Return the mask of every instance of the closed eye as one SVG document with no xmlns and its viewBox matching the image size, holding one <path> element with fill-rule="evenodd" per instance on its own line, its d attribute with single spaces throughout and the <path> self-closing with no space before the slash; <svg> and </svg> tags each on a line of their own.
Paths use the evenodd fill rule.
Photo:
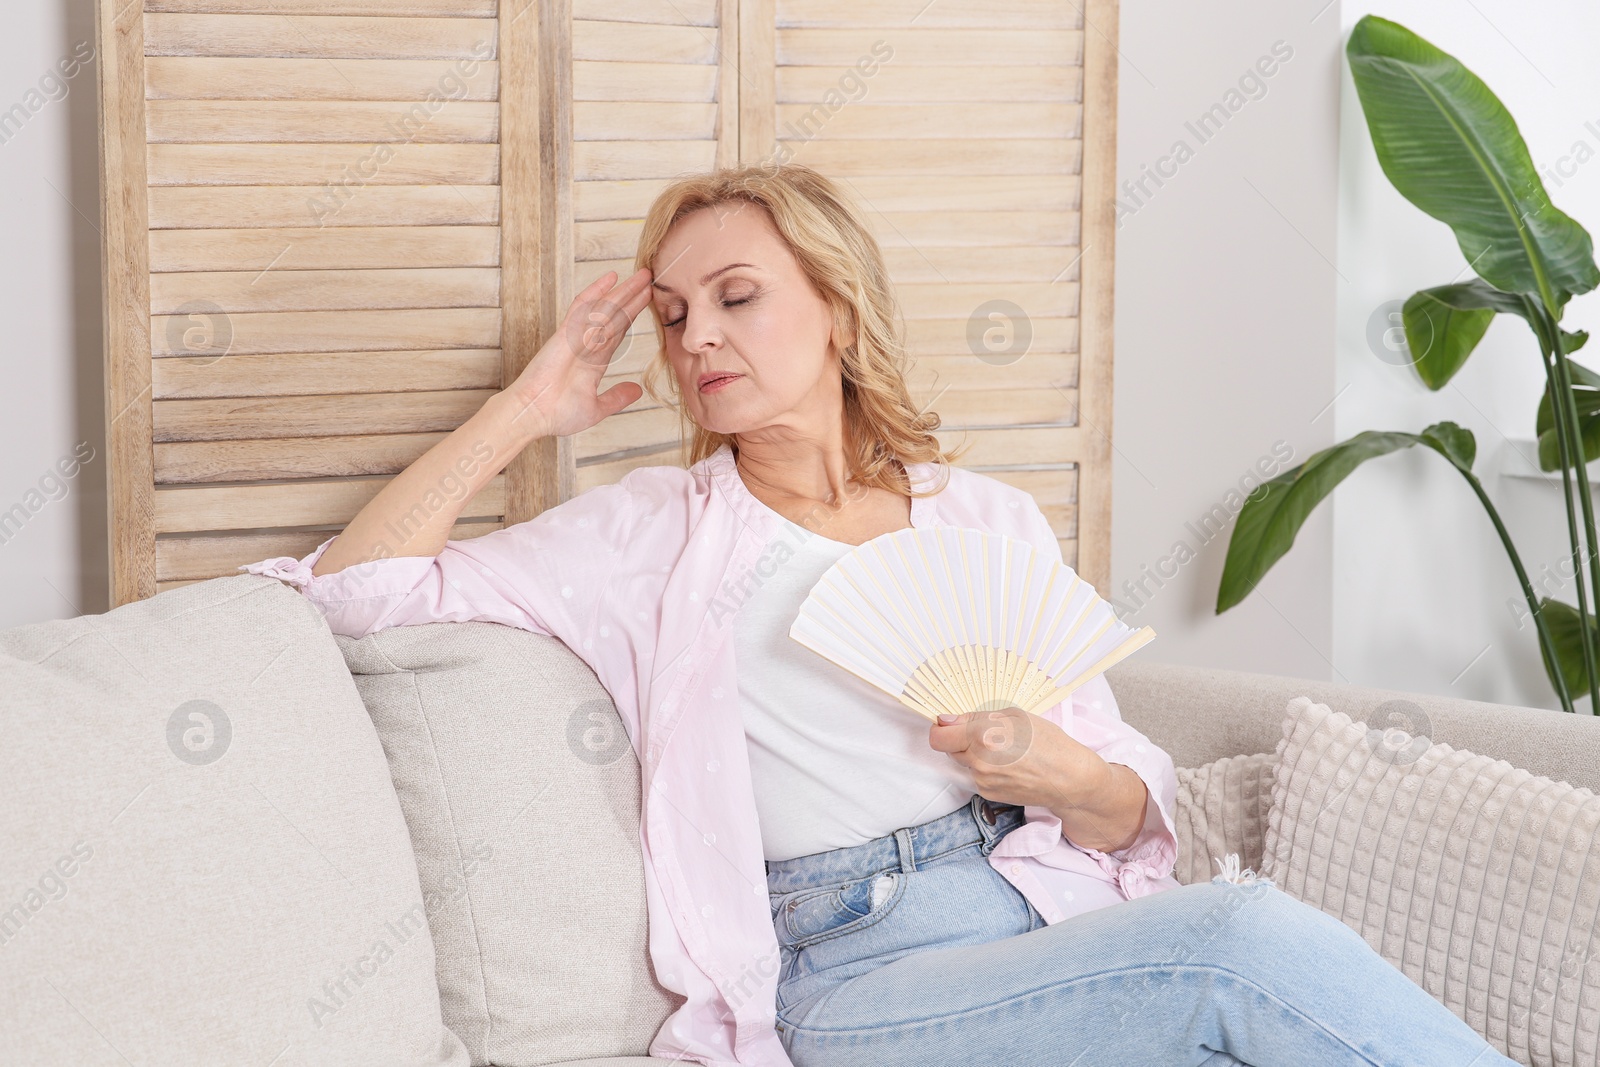
<svg viewBox="0 0 1600 1067">
<path fill-rule="evenodd" d="M 729 301 L 723 301 L 721 306 L 728 307 L 742 305 L 748 303 L 751 298 L 748 297 L 737 300 Z M 686 319 L 686 315 L 671 322 L 664 322 L 663 327 L 670 329 L 682 325 Z"/>
</svg>

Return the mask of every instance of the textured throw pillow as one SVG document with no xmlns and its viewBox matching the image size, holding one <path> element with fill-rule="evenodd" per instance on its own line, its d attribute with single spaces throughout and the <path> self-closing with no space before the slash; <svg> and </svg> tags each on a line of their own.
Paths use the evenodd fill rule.
<svg viewBox="0 0 1600 1067">
<path fill-rule="evenodd" d="M 1182 884 L 1207 881 L 1225 870 L 1221 864 L 1231 854 L 1238 854 L 1241 867 L 1260 872 L 1277 756 L 1275 752 L 1224 757 L 1198 768 L 1176 768 L 1178 785 L 1175 821 L 1179 849 L 1173 876 Z"/>
<path fill-rule="evenodd" d="M 1499 1051 L 1525 1064 L 1593 1067 L 1600 1059 L 1600 850 L 1596 843 L 1600 801 L 1592 791 L 1534 774 L 1505 762 L 1395 730 L 1380 732 L 1302 696 L 1287 705 L 1265 845 L 1264 870 L 1284 891 L 1334 916 L 1361 933 L 1373 948 L 1487 1038 Z"/>
<path fill-rule="evenodd" d="M 330 632 L 301 595 L 272 579 L 243 574 L 182 587 L 107 612 L 0 631 L 0 950 L 0 1062 L 27 1067 L 62 1064 L 331 1064 L 378 1067 L 467 1067 L 467 1050 L 443 1025 L 417 868 L 383 751 Z"/>
<path fill-rule="evenodd" d="M 641 804 L 638 761 L 610 697 L 588 666 L 556 639 L 487 621 L 390 627 L 358 640 L 336 636 L 377 730 L 410 828 L 436 948 L 438 984 L 445 1022 L 466 1044 L 473 1064 L 521 1067 L 611 1056 L 645 1056 L 657 1030 L 682 1000 L 657 984 L 647 954 L 648 925 L 639 825 Z"/>
</svg>

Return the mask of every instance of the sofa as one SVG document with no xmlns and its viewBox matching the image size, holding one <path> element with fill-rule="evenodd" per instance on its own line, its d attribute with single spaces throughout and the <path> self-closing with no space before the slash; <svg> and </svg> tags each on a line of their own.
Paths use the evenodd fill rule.
<svg viewBox="0 0 1600 1067">
<path fill-rule="evenodd" d="M 16 1065 L 150 1063 L 421 1065 L 645 1064 L 652 1035 L 677 1004 L 650 970 L 638 820 L 638 763 L 609 698 L 590 670 L 558 640 L 492 623 L 447 623 L 385 629 L 358 640 L 332 634 L 310 602 L 278 580 L 245 574 L 186 585 L 109 612 L 0 631 L 6 724 L 0 762 L 0 1061 Z M 1593 717 L 1265 675 L 1158 664 L 1136 656 L 1106 674 L 1125 719 L 1170 753 L 1179 769 L 1180 881 L 1256 870 L 1360 927 L 1386 953 L 1520 1063 L 1593 1064 L 1600 963 L 1594 938 L 1600 735 Z M 1431 901 L 1428 915 L 1381 913 L 1403 882 L 1412 893 L 1435 845 L 1469 871 L 1507 869 L 1510 894 L 1469 932 Z M 1412 813 L 1388 846 L 1362 844 L 1406 796 L 1450 799 L 1432 823 Z M 1560 916 L 1573 958 L 1549 959 L 1527 915 Z M 1498 840 L 1514 809 L 1562 832 Z M 1500 812 L 1491 831 L 1460 820 L 1483 809 Z M 1433 894 L 1478 880 L 1446 874 Z"/>
</svg>

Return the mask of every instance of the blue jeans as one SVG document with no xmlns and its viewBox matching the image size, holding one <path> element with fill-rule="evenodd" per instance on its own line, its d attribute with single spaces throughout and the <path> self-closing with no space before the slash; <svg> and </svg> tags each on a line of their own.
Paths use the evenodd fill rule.
<svg viewBox="0 0 1600 1067">
<path fill-rule="evenodd" d="M 1091 910 L 1051 926 L 987 861 L 995 842 L 1025 820 L 1022 808 L 974 799 L 940 818 L 862 844 L 767 864 L 771 910 L 780 948 L 776 1030 L 796 1067 L 934 1067 L 938 1065 L 1059 1065 L 1063 1067 L 1358 1067 L 1504 1067 L 1512 1064 L 1472 1028 L 1377 953 L 1351 927 L 1263 881 L 1244 886 L 1220 877 Z"/>
</svg>

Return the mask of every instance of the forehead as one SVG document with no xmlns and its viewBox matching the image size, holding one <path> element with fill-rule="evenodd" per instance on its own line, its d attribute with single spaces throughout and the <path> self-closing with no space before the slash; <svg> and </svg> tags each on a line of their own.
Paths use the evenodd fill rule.
<svg viewBox="0 0 1600 1067">
<path fill-rule="evenodd" d="M 698 286 L 705 275 L 731 263 L 740 262 L 751 264 L 759 270 L 777 273 L 796 267 L 793 256 L 763 206 L 747 202 L 721 204 L 699 209 L 678 220 L 669 230 L 651 263 L 655 284 L 668 286 L 679 293 Z"/>
</svg>

